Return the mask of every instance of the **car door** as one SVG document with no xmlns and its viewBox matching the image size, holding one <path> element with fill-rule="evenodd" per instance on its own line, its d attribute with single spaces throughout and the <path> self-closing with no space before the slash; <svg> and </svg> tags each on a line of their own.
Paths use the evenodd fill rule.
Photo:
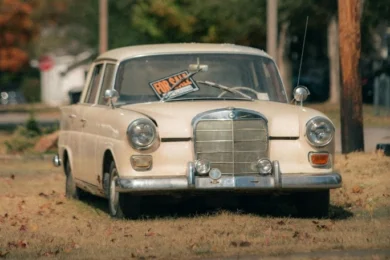
<svg viewBox="0 0 390 260">
<path fill-rule="evenodd" d="M 96 121 L 89 115 L 93 114 L 96 107 L 96 102 L 102 81 L 105 63 L 101 62 L 95 64 L 93 70 L 87 91 L 78 111 L 79 120 L 78 120 L 81 130 L 77 141 L 80 147 L 80 155 L 77 160 L 79 174 L 76 178 L 86 183 L 93 184 L 95 180 L 92 177 L 97 170 L 95 162 L 96 160 L 96 150 L 98 134 L 98 130 L 96 127 Z"/>
<path fill-rule="evenodd" d="M 105 125 L 104 116 L 112 110 L 107 104 L 104 95 L 105 90 L 112 88 L 115 69 L 115 63 L 109 62 L 104 63 L 104 69 L 102 74 L 100 86 L 96 96 L 96 103 L 88 106 L 84 111 L 83 118 L 85 121 L 83 142 L 82 143 L 82 149 L 85 159 L 84 169 L 86 181 L 94 185 L 99 185 L 100 179 L 102 172 L 102 155 L 101 157 L 103 146 L 101 144 L 105 142 L 103 136 L 101 136 L 101 131 L 102 125 Z"/>
</svg>

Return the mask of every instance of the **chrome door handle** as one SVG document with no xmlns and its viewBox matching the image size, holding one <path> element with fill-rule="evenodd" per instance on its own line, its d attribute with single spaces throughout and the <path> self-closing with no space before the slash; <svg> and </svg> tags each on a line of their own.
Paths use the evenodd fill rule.
<svg viewBox="0 0 390 260">
<path fill-rule="evenodd" d="M 69 118 L 76 118 L 76 115 L 75 114 L 71 114 L 70 116 L 69 114 Z"/>
</svg>

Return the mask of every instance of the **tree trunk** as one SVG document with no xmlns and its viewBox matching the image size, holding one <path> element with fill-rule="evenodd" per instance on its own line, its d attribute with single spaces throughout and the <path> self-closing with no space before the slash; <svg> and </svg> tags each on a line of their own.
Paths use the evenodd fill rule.
<svg viewBox="0 0 390 260">
<path fill-rule="evenodd" d="M 337 19 L 335 15 L 331 17 L 328 27 L 328 50 L 329 66 L 330 88 L 330 93 L 329 102 L 333 104 L 340 104 L 340 58 L 339 47 L 338 26 Z"/>
<path fill-rule="evenodd" d="M 277 62 L 286 92 L 287 95 L 289 99 L 292 97 L 292 69 L 291 62 L 288 56 L 288 46 L 289 44 L 287 39 L 288 35 L 288 31 L 289 23 L 285 22 L 281 24 L 281 28 L 279 34 L 279 38 L 277 52 Z"/>
<path fill-rule="evenodd" d="M 339 28 L 339 34 L 341 61 L 343 87 L 342 85 L 341 108 L 341 124 L 342 146 L 342 153 L 348 153 L 356 151 L 364 151 L 363 117 L 362 114 L 362 98 L 361 83 L 359 75 L 359 67 L 361 35 L 360 34 L 360 10 L 361 4 L 360 0 L 338 0 Z"/>
</svg>

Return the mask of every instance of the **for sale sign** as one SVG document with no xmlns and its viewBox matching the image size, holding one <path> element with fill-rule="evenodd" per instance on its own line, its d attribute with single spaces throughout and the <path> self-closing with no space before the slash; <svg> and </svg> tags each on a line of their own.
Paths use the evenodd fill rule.
<svg viewBox="0 0 390 260">
<path fill-rule="evenodd" d="M 154 81 L 149 84 L 160 99 L 167 93 L 172 90 L 168 97 L 172 98 L 184 95 L 191 92 L 197 91 L 200 89 L 195 82 L 191 77 L 188 77 L 189 74 L 188 71 L 182 71 L 180 72 L 161 79 Z M 179 82 L 180 82 L 176 87 L 172 89 L 172 87 Z"/>
</svg>

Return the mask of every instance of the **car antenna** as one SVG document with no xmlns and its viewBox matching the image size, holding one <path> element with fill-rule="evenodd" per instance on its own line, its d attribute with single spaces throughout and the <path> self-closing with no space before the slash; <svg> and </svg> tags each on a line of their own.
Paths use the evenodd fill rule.
<svg viewBox="0 0 390 260">
<path fill-rule="evenodd" d="M 299 86 L 300 82 L 301 72 L 303 60 L 304 51 L 306 39 L 308 23 L 309 16 L 307 16 L 306 21 L 305 29 L 304 33 L 304 37 L 303 42 L 301 54 L 299 66 L 298 76 L 296 88 Z M 296 103 L 295 95 L 292 101 L 295 101 L 295 105 Z M 303 105 L 303 101 L 301 99 L 301 106 Z"/>
<path fill-rule="evenodd" d="M 298 87 L 300 82 L 301 70 L 303 61 L 304 47 L 305 49 L 306 36 L 307 32 L 308 22 L 309 17 L 307 16 L 305 28 L 304 35 L 302 50 L 300 60 L 298 76 L 297 85 Z"/>
</svg>

